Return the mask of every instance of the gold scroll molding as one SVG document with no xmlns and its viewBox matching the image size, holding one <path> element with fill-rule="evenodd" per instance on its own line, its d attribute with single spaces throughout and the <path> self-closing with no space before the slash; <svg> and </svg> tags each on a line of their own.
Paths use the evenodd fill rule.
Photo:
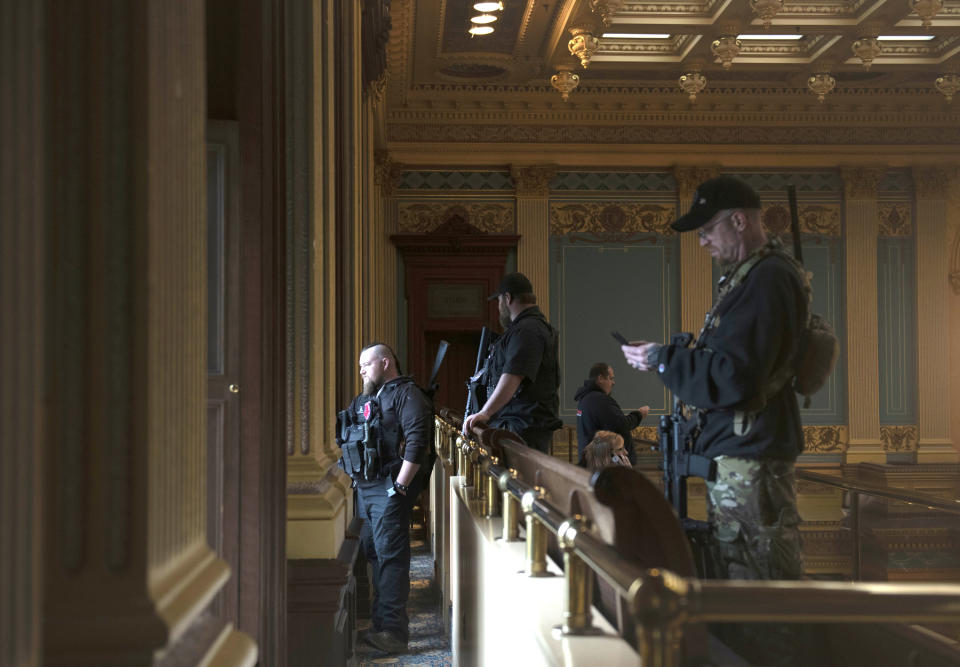
<svg viewBox="0 0 960 667">
<path fill-rule="evenodd" d="M 375 184 L 380 186 L 383 196 L 391 196 L 394 192 L 403 172 L 403 165 L 392 160 L 387 150 L 377 149 L 374 155 L 375 160 L 374 165 L 374 178 Z"/>
<path fill-rule="evenodd" d="M 517 197 L 528 197 L 545 198 L 550 196 L 550 182 L 556 174 L 556 165 L 543 165 L 525 166 L 511 165 L 511 175 L 514 181 L 516 194 Z"/>
<path fill-rule="evenodd" d="M 658 428 L 654 426 L 638 426 L 630 432 L 634 440 L 635 450 L 638 452 L 648 452 L 652 451 L 652 445 L 648 443 L 655 443 L 659 441 L 659 437 Z"/>
<path fill-rule="evenodd" d="M 909 452 L 916 451 L 919 437 L 919 430 L 917 425 L 907 425 L 903 426 L 880 426 L 880 434 L 883 450 L 889 452 Z"/>
<path fill-rule="evenodd" d="M 673 174 L 676 184 L 679 202 L 684 206 L 692 199 L 698 186 L 705 181 L 720 175 L 720 171 L 719 167 L 682 167 L 678 166 L 673 168 Z"/>
<path fill-rule="evenodd" d="M 458 217 L 465 223 L 484 233 L 493 234 L 513 233 L 515 229 L 515 214 L 513 202 L 459 202 L 455 204 L 449 202 L 399 202 L 399 233 L 429 233 Z"/>
<path fill-rule="evenodd" d="M 850 167 L 841 169 L 847 199 L 876 199 L 877 185 L 886 172 L 886 167 Z"/>
<path fill-rule="evenodd" d="M 826 426 L 803 426 L 805 453 L 842 453 L 846 451 L 849 441 L 849 433 L 846 425 L 830 425 Z"/>
<path fill-rule="evenodd" d="M 913 232 L 912 211 L 909 203 L 881 203 L 878 208 L 880 236 L 887 237 L 911 236 Z"/>
<path fill-rule="evenodd" d="M 843 453 L 846 449 L 849 438 L 847 426 L 843 425 L 832 425 L 828 426 L 807 426 L 803 428 L 805 447 L 805 453 Z M 635 439 L 658 442 L 658 428 L 653 426 L 641 426 L 634 429 L 631 433 Z M 644 443 L 637 442 L 637 451 L 649 451 L 650 447 Z M 912 428 L 916 429 L 916 427 L 881 427 L 885 428 Z M 916 433 L 914 433 L 914 444 L 916 441 Z"/>
<path fill-rule="evenodd" d="M 841 208 L 839 204 L 806 204 L 798 207 L 798 215 L 802 233 L 825 236 L 837 237 L 841 236 Z M 790 234 L 790 216 L 786 203 L 773 203 L 762 207 L 762 217 L 764 225 L 771 234 Z"/>
<path fill-rule="evenodd" d="M 603 237 L 618 237 L 639 233 L 652 233 L 667 236 L 675 233 L 669 226 L 676 218 L 676 210 L 673 205 L 651 204 L 641 204 L 626 202 L 601 202 L 554 203 L 550 207 L 550 235 L 557 236 L 573 233 L 590 233 Z"/>
<path fill-rule="evenodd" d="M 921 199 L 945 199 L 948 195 L 952 179 L 955 177 L 956 167 L 916 167 L 912 172 L 916 195 Z"/>
</svg>

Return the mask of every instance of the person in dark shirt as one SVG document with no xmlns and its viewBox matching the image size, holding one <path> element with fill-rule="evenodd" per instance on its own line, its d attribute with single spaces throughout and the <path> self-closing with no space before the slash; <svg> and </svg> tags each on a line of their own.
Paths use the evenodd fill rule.
<svg viewBox="0 0 960 667">
<path fill-rule="evenodd" d="M 723 269 L 716 302 L 692 348 L 641 341 L 622 346 L 626 361 L 637 370 L 655 372 L 667 387 L 696 412 L 699 428 L 694 450 L 717 461 L 716 479 L 707 482 L 707 501 L 715 563 L 720 577 L 734 579 L 798 579 L 803 572 L 793 463 L 804 447 L 798 401 L 790 382 L 776 382 L 796 360 L 809 309 L 804 279 L 779 247 L 779 241 L 768 241 L 762 222 L 759 196 L 749 185 L 728 175 L 700 183 L 690 211 L 671 225 L 679 232 L 697 230 L 701 243 Z M 768 651 L 776 635 L 769 628 L 752 631 L 746 625 L 736 647 L 764 664 L 791 642 L 789 629 L 783 633 L 785 644 Z"/>
<path fill-rule="evenodd" d="M 409 376 L 401 375 L 395 353 L 384 343 L 373 343 L 362 349 L 359 360 L 360 373 L 363 380 L 363 393 L 352 400 L 350 408 L 370 425 L 371 441 L 383 443 L 378 449 L 378 461 L 368 479 L 355 479 L 358 500 L 357 513 L 364 521 L 361 531 L 361 542 L 368 560 L 373 568 L 372 629 L 363 635 L 363 640 L 387 654 L 406 651 L 409 635 L 409 620 L 405 609 L 409 594 L 410 546 L 409 528 L 411 508 L 422 487 L 434 435 L 434 412 L 432 402 Z"/>
<path fill-rule="evenodd" d="M 644 406 L 625 415 L 617 402 L 611 395 L 615 382 L 615 374 L 613 368 L 605 362 L 598 362 L 591 367 L 588 378 L 575 394 L 574 399 L 578 402 L 577 409 L 578 459 L 580 465 L 584 465 L 584 452 L 587 445 L 600 430 L 613 431 L 621 436 L 631 465 L 636 464 L 635 446 L 630 432 L 639 425 L 644 417 L 649 413 L 649 406 Z"/>
<path fill-rule="evenodd" d="M 558 388 L 560 383 L 558 333 L 547 321 L 537 305 L 532 284 L 522 273 L 511 273 L 504 277 L 498 290 L 490 299 L 498 298 L 501 324 L 506 330 L 495 344 L 488 360 L 485 381 L 488 397 L 481 409 L 464 421 L 463 429 L 466 434 L 473 428 L 488 425 L 509 430 L 521 436 L 528 445 L 545 453 L 549 452 L 554 430 L 560 429 Z"/>
<path fill-rule="evenodd" d="M 808 310 L 802 277 L 767 239 L 761 220 L 759 198 L 750 186 L 734 177 L 722 176 L 700 184 L 690 211 L 672 225 L 678 232 L 697 230 L 701 243 L 724 269 L 718 299 L 692 349 L 643 341 L 622 347 L 627 361 L 638 370 L 654 371 L 667 387 L 699 412 L 700 431 L 695 444 L 697 452 L 713 458 L 718 462 L 717 480 L 708 483 L 710 516 L 718 540 L 730 546 L 726 567 L 729 578 L 792 579 L 800 576 L 801 566 L 793 464 L 803 447 L 803 438 L 797 398 L 789 383 L 770 389 L 768 381 L 796 357 Z M 737 270 L 757 254 L 765 255 L 743 276 Z M 734 544 L 750 550 L 737 556 Z M 731 486 L 732 478 L 743 480 Z"/>
</svg>

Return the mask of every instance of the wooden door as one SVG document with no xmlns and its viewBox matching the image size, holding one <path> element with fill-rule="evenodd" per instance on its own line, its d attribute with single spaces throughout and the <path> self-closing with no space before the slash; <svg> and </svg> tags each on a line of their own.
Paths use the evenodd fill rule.
<svg viewBox="0 0 960 667">
<path fill-rule="evenodd" d="M 238 210 L 238 132 L 236 122 L 210 121 L 207 129 L 208 299 L 208 367 L 207 532 L 209 544 L 229 565 L 233 574 L 212 604 L 212 613 L 233 623 L 238 624 L 239 556 L 239 463 L 240 441 L 239 418 L 242 387 L 240 383 L 240 327 L 239 288 L 240 236 Z"/>
</svg>

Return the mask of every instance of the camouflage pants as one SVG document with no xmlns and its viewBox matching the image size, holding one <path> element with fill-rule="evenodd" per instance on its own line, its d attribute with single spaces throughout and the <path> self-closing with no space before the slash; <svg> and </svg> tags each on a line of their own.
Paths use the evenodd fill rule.
<svg viewBox="0 0 960 667">
<path fill-rule="evenodd" d="M 796 500 L 794 466 L 792 462 L 757 460 L 721 456 L 716 458 L 717 474 L 715 481 L 707 483 L 709 521 L 711 525 L 715 565 L 718 577 L 728 579 L 798 579 L 802 573 L 802 557 L 798 525 L 799 521 Z"/>
<path fill-rule="evenodd" d="M 722 456 L 716 458 L 717 474 L 715 481 L 707 483 L 709 520 L 711 527 L 711 554 L 716 577 L 726 579 L 764 580 L 800 578 L 803 569 L 795 488 L 794 464 L 790 462 L 756 460 Z M 823 664 L 806 656 L 809 627 L 794 624 L 750 623 L 715 626 L 714 630 L 728 645 L 753 665 L 804 665 Z"/>
</svg>

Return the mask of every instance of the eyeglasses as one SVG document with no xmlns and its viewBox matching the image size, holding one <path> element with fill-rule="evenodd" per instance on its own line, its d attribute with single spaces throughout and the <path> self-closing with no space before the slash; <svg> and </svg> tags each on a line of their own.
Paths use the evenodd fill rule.
<svg viewBox="0 0 960 667">
<path fill-rule="evenodd" d="M 732 213 L 704 227 L 697 230 L 697 234 L 700 239 L 704 239 L 710 234 L 723 222 L 730 219 L 732 217 Z"/>
</svg>

